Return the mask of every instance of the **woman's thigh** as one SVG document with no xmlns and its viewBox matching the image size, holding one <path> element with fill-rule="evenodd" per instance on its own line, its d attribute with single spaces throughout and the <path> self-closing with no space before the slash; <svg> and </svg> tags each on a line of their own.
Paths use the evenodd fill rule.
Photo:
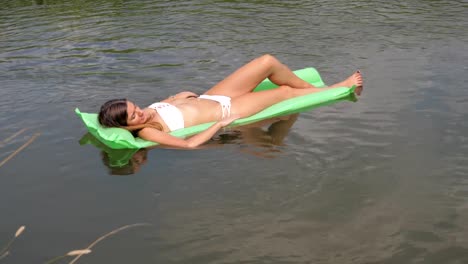
<svg viewBox="0 0 468 264">
<path fill-rule="evenodd" d="M 250 116 L 272 105 L 292 97 L 291 87 L 286 86 L 282 86 L 275 89 L 248 93 L 238 97 L 233 98 L 231 102 L 231 113 L 240 115 L 241 118 Z"/>
<path fill-rule="evenodd" d="M 204 93 L 208 95 L 223 95 L 228 96 L 232 98 L 238 97 L 250 92 L 261 82 L 269 76 L 271 68 L 276 61 L 272 56 L 268 55 L 264 55 L 251 61 L 240 68 L 223 80 Z"/>
</svg>

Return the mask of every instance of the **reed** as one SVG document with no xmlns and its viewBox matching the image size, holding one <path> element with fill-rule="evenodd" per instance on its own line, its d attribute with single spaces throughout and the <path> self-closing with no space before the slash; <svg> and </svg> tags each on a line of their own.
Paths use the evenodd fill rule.
<svg viewBox="0 0 468 264">
<path fill-rule="evenodd" d="M 28 141 L 17 149 L 11 154 L 6 158 L 0 162 L 0 167 L 1 167 L 7 162 L 20 152 L 22 150 L 32 143 L 40 134 L 41 133 L 35 133 Z"/>
<path fill-rule="evenodd" d="M 46 262 L 45 264 L 51 264 L 60 260 L 67 257 L 74 256 L 75 258 L 68 263 L 72 264 L 76 263 L 81 256 L 89 254 L 92 252 L 91 248 L 95 246 L 98 243 L 108 237 L 126 229 L 139 226 L 148 226 L 151 224 L 147 223 L 135 223 L 137 224 L 126 225 L 118 228 L 98 238 L 85 248 L 83 249 L 73 250 L 68 252 L 67 254 L 56 257 Z"/>
<path fill-rule="evenodd" d="M 22 129 L 6 139 L 0 143 L 0 148 L 4 146 L 10 141 L 21 134 L 27 130 L 27 128 L 24 128 Z"/>
<path fill-rule="evenodd" d="M 89 245 L 86 248 L 77 250 L 73 250 L 64 255 L 59 256 L 52 259 L 46 262 L 45 264 L 51 264 L 60 260 L 67 257 L 74 256 L 75 258 L 68 263 L 72 264 L 76 263 L 81 256 L 89 254 L 93 251 L 90 249 L 96 245 L 96 244 L 110 236 L 115 234 L 126 229 L 139 226 L 148 226 L 151 224 L 145 223 L 135 223 L 137 224 L 126 225 L 118 228 L 98 238 Z"/>
<path fill-rule="evenodd" d="M 118 228 L 98 238 L 84 249 L 92 250 L 90 249 L 96 245 L 96 244 L 110 236 L 115 234 L 119 232 L 133 227 L 142 226 L 150 226 L 150 224 L 148 223 L 135 223 L 137 224 L 126 225 Z M 73 264 L 84 254 L 80 254 L 76 256 L 69 264 Z"/>
<path fill-rule="evenodd" d="M 13 243 L 16 239 L 17 238 L 24 232 L 25 228 L 25 226 L 20 226 L 22 227 L 19 227 L 17 231 L 16 231 L 14 236 L 0 252 L 0 260 L 7 256 L 9 254 L 9 250 L 11 247 Z"/>
<path fill-rule="evenodd" d="M 45 264 L 51 264 L 57 261 L 67 257 L 72 256 L 83 255 L 91 253 L 91 250 L 89 249 L 82 249 L 80 250 L 75 250 L 71 251 L 64 255 L 56 257 L 46 262 Z"/>
</svg>

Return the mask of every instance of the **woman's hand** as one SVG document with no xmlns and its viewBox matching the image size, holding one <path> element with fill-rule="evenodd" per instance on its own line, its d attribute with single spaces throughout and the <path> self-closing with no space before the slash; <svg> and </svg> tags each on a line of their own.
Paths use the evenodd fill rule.
<svg viewBox="0 0 468 264">
<path fill-rule="evenodd" d="M 172 135 L 165 132 L 160 131 L 153 128 L 144 128 L 140 131 L 138 135 L 143 139 L 151 141 L 156 142 L 163 145 L 175 147 L 188 149 L 192 149 L 197 147 L 209 140 L 220 128 L 227 126 L 236 120 L 240 118 L 240 115 L 233 114 L 233 115 L 222 119 L 211 126 L 207 129 L 187 139 L 178 138 Z"/>
<path fill-rule="evenodd" d="M 220 127 L 225 127 L 227 126 L 236 120 L 240 118 L 240 115 L 234 114 L 233 114 L 228 117 L 226 117 L 219 121 L 217 122 L 222 126 Z"/>
</svg>

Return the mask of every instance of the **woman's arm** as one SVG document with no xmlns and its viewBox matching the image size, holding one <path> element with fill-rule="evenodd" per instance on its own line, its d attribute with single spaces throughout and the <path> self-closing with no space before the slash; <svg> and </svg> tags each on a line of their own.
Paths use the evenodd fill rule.
<svg viewBox="0 0 468 264">
<path fill-rule="evenodd" d="M 223 127 L 227 126 L 235 120 L 239 118 L 236 114 L 217 122 L 202 132 L 191 137 L 187 139 L 178 138 L 167 133 L 151 128 L 144 128 L 139 132 L 139 136 L 144 139 L 158 143 L 162 145 L 181 148 L 188 149 L 192 149 L 197 147 L 208 141 L 208 140 L 214 136 L 217 131 Z"/>
</svg>

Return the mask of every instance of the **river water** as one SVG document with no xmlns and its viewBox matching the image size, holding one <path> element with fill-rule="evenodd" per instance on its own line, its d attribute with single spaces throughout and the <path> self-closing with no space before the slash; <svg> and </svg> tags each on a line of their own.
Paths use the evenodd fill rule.
<svg viewBox="0 0 468 264">
<path fill-rule="evenodd" d="M 175 1 L 97 0 L 93 1 L 7 0 L 0 7 L 0 160 L 0 248 L 5 247 L 20 225 L 26 225 L 26 231 L 15 240 L 0 263 L 42 263 L 76 249 L 83 249 L 102 236 L 115 232 L 99 241 L 78 263 L 468 263 L 468 50 L 468 5 L 466 1 L 409 0 L 405 1 Z M 329 85 L 360 69 L 365 77 L 365 91 L 356 103 L 347 101 L 309 111 L 267 127 L 223 131 L 201 149 L 192 151 L 156 149 L 133 152 L 112 152 L 97 144 L 73 112 L 76 107 L 85 112 L 96 112 L 104 101 L 117 97 L 127 97 L 144 106 L 182 90 L 201 93 L 246 62 L 265 53 L 273 54 L 293 69 L 316 67 Z M 127 165 L 116 168 L 115 163 L 123 160 Z M 72 258 L 64 258 L 55 263 L 69 263 Z"/>
</svg>

